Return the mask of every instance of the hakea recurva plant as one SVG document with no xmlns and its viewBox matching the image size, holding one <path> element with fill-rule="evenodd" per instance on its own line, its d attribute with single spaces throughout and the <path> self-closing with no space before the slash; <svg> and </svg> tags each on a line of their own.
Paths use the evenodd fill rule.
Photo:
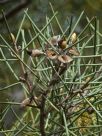
<svg viewBox="0 0 102 136">
<path fill-rule="evenodd" d="M 70 65 L 73 60 L 72 56 L 74 55 L 77 56 L 79 55 L 79 51 L 77 50 L 75 46 L 73 46 L 77 40 L 77 36 L 76 33 L 73 33 L 69 41 L 67 43 L 67 39 L 64 37 L 62 37 L 59 35 L 51 37 L 48 41 L 49 41 L 49 43 L 45 43 L 45 50 L 43 50 L 36 48 L 38 49 L 27 50 L 28 55 L 30 55 L 32 57 L 40 57 L 45 56 L 45 57 L 53 62 L 53 65 L 55 69 L 56 70 L 52 72 L 52 78 L 49 82 L 48 86 L 50 87 L 55 85 L 56 84 L 60 82 L 60 80 L 59 76 L 61 76 L 67 69 Z M 28 98 L 24 100 L 21 104 L 22 107 L 24 107 L 30 104 L 31 102 L 30 98 Z"/>
<path fill-rule="evenodd" d="M 10 30 L 8 29 L 10 34 L 12 45 L 14 45 L 12 48 L 8 46 L 12 57 L 14 57 L 17 58 L 19 60 L 18 63 L 19 63 L 19 72 L 20 72 L 19 77 L 17 79 L 18 81 L 24 84 L 24 86 L 27 91 L 26 98 L 20 103 L 20 106 L 21 108 L 25 108 L 28 107 L 37 108 L 38 109 L 38 114 L 37 117 L 38 123 L 37 123 L 38 125 L 34 124 L 34 126 L 37 126 L 37 128 L 39 128 L 41 134 L 41 136 L 46 136 L 46 132 L 48 132 L 48 130 L 50 128 L 46 129 L 46 126 L 50 126 L 50 123 L 47 122 L 50 121 L 50 119 L 53 121 L 53 119 L 55 119 L 55 120 L 59 127 L 58 127 L 58 131 L 60 129 L 60 126 L 61 126 L 61 128 L 63 132 L 63 128 L 67 127 L 68 124 L 68 128 L 71 123 L 68 122 L 67 124 L 67 120 L 69 120 L 70 119 L 71 122 L 71 117 L 72 117 L 72 123 L 74 123 L 79 127 L 79 130 L 81 133 L 85 133 L 86 132 L 87 128 L 84 129 L 83 127 L 88 127 L 91 124 L 95 123 L 94 123 L 91 115 L 93 114 L 94 115 L 94 108 L 93 107 L 92 108 L 90 107 L 91 104 L 88 101 L 89 105 L 88 105 L 79 99 L 79 101 L 76 103 L 76 100 L 79 96 L 80 98 L 84 98 L 87 101 L 89 100 L 90 101 L 90 99 L 87 100 L 85 95 L 86 95 L 87 91 L 88 90 L 87 87 L 88 87 L 89 83 L 93 79 L 94 76 L 93 75 L 91 77 L 87 77 L 87 80 L 83 82 L 79 85 L 77 82 L 74 81 L 78 80 L 78 79 L 81 74 L 80 74 L 81 72 L 79 71 L 75 75 L 72 75 L 74 72 L 75 69 L 73 70 L 73 72 L 71 73 L 70 69 L 69 69 L 69 73 L 67 73 L 68 68 L 71 66 L 71 68 L 76 64 L 74 64 L 72 65 L 72 63 L 74 61 L 73 56 L 79 56 L 80 54 L 79 51 L 77 50 L 76 45 L 82 40 L 78 41 L 76 33 L 73 33 L 71 32 L 68 38 L 63 34 L 63 36 L 62 35 L 55 35 L 49 38 L 49 39 L 44 38 L 44 36 L 42 32 L 41 35 L 42 37 L 36 38 L 37 42 L 40 44 L 42 48 L 39 48 L 40 47 L 33 44 L 36 48 L 32 48 L 32 49 L 27 48 L 29 44 L 29 43 L 31 44 L 31 42 L 28 43 L 27 46 L 24 47 L 24 45 L 22 44 L 22 47 L 18 46 L 16 40 L 17 40 L 14 35 L 10 32 Z M 20 54 L 25 51 L 27 52 L 28 55 L 28 62 L 27 64 L 24 61 L 24 54 Z M 52 119 L 49 116 L 47 121 L 47 117 L 48 115 L 54 115 L 52 111 L 53 111 L 53 109 L 56 109 L 56 111 L 55 111 L 55 118 L 53 118 L 54 116 L 52 116 Z M 79 113 L 80 114 L 80 116 L 78 120 L 75 116 Z M 56 111 L 58 111 L 59 112 L 59 115 L 58 116 L 56 116 Z M 56 121 L 56 119 L 55 118 L 59 118 L 59 120 Z M 53 127 L 53 125 L 51 125 L 51 131 Z M 39 36 L 40 33 L 40 30 L 37 36 Z M 33 66 L 34 69 L 33 70 L 31 66 Z M 85 106 L 86 107 L 85 110 L 83 110 Z M 82 113 L 80 112 L 82 110 L 84 111 Z M 69 82 L 70 79 L 73 81 Z M 51 104 L 51 106 L 49 106 L 49 103 Z M 65 122 L 65 127 L 63 126 Z M 86 37 L 82 38 L 83 40 Z M 69 131 L 72 130 L 69 128 Z M 94 100 L 92 100 L 92 104 Z M 80 63 L 80 60 L 78 64 Z M 69 75 L 72 75 L 72 76 L 69 76 Z M 74 97 L 77 97 L 74 99 Z M 61 125 L 60 125 L 60 122 L 61 122 Z M 31 41 L 33 41 L 33 39 Z M 47 102 L 49 102 L 48 104 Z M 49 114 L 50 112 L 51 114 Z M 75 119 L 74 121 L 73 119 Z M 39 30 L 39 29 L 36 29 Z M 35 38 L 36 36 L 34 37 Z M 80 58 L 80 57 L 77 57 Z M 89 95 L 90 98 L 90 95 Z M 76 113 L 76 114 L 73 113 Z M 56 129 L 56 126 L 55 129 Z M 67 128 L 66 128 L 67 131 Z M 62 132 L 61 135 L 62 135 Z M 7 22 L 5 21 L 7 23 Z M 82 47 L 81 48 L 82 49 Z M 64 85 L 64 87 L 63 86 Z M 85 96 L 85 98 L 84 97 Z"/>
</svg>

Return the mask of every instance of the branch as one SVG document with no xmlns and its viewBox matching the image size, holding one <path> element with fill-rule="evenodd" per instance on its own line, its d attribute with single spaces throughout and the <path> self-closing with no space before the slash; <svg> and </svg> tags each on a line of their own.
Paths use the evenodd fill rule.
<svg viewBox="0 0 102 136">
<path fill-rule="evenodd" d="M 8 19 L 15 15 L 16 14 L 21 10 L 27 6 L 27 5 L 31 3 L 31 0 L 22 0 L 22 1 L 11 9 L 5 13 L 5 17 Z M 4 21 L 4 17 L 2 15 L 0 18 L 0 22 L 3 22 Z"/>
<path fill-rule="evenodd" d="M 40 107 L 40 130 L 41 136 L 46 136 L 45 131 L 45 106 L 46 98 L 43 94 L 42 96 L 42 99 Z"/>
</svg>

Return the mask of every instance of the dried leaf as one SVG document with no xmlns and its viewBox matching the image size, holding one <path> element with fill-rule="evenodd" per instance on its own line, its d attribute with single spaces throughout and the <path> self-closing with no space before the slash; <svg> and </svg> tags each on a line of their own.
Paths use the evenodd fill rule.
<svg viewBox="0 0 102 136">
<path fill-rule="evenodd" d="M 27 52 L 30 56 L 34 57 L 38 57 L 45 54 L 43 53 L 45 52 L 41 52 L 43 51 L 36 49 L 32 49 L 34 50 L 27 50 Z"/>
<path fill-rule="evenodd" d="M 72 61 L 73 60 L 70 56 L 66 55 L 60 55 L 59 57 L 58 55 L 58 60 L 63 63 L 68 63 Z"/>
<path fill-rule="evenodd" d="M 48 58 L 52 59 L 56 59 L 57 58 L 57 54 L 52 50 L 47 50 L 46 53 Z"/>
<path fill-rule="evenodd" d="M 79 56 L 80 54 L 78 50 L 74 47 L 71 48 L 67 51 L 71 54 L 76 55 L 74 56 Z"/>
<path fill-rule="evenodd" d="M 21 107 L 26 107 L 29 103 L 30 105 L 30 100 L 31 99 L 28 98 L 24 99 L 21 103 Z"/>
</svg>

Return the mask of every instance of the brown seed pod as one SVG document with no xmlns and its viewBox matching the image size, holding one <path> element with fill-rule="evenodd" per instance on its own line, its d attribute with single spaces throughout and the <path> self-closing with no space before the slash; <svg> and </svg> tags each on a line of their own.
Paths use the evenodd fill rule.
<svg viewBox="0 0 102 136">
<path fill-rule="evenodd" d="M 47 50 L 46 53 L 47 57 L 51 59 L 56 59 L 57 58 L 57 54 L 52 50 Z"/>
<path fill-rule="evenodd" d="M 59 57 L 58 55 L 58 60 L 63 63 L 69 63 L 73 60 L 70 56 L 66 55 L 60 55 Z"/>
<path fill-rule="evenodd" d="M 68 52 L 73 55 L 78 56 L 80 55 L 79 51 L 74 47 L 73 47 L 69 49 Z"/>
<path fill-rule="evenodd" d="M 73 33 L 70 39 L 71 39 L 71 42 L 74 43 L 77 41 L 77 37 L 76 33 Z"/>
<path fill-rule="evenodd" d="M 30 100 L 31 99 L 28 98 L 24 99 L 21 103 L 21 107 L 26 107 L 29 103 L 30 105 Z"/>
<path fill-rule="evenodd" d="M 67 41 L 62 39 L 62 40 L 59 41 L 58 44 L 60 48 L 65 49 L 67 46 Z"/>
<path fill-rule="evenodd" d="M 60 35 L 56 35 L 58 36 L 54 36 L 49 40 L 52 45 L 58 45 L 58 41 L 60 41 Z"/>
<path fill-rule="evenodd" d="M 32 56 L 33 57 L 38 57 L 45 54 L 43 53 L 45 52 L 41 52 L 43 51 L 36 49 L 32 49 L 34 50 L 27 50 L 28 55 Z"/>
</svg>

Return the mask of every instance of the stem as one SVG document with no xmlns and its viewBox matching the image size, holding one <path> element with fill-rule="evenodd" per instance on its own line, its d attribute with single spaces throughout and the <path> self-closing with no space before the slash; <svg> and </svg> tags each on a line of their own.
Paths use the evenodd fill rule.
<svg viewBox="0 0 102 136">
<path fill-rule="evenodd" d="M 40 128 L 41 136 L 46 136 L 45 129 L 45 103 L 46 99 L 44 95 L 42 95 L 42 99 L 40 107 Z"/>
</svg>

